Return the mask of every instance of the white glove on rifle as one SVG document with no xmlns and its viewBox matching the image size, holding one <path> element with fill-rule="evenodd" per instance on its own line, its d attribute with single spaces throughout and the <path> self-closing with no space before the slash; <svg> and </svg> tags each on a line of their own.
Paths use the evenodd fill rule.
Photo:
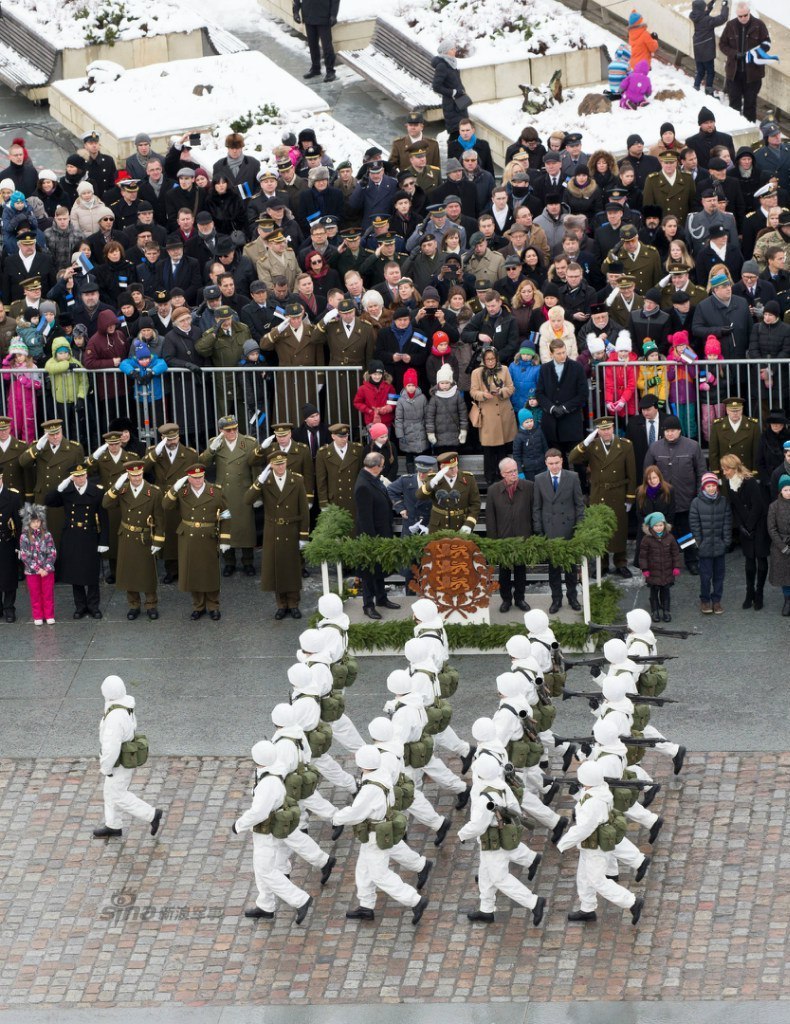
<svg viewBox="0 0 790 1024">
<path fill-rule="evenodd" d="M 155 556 L 161 549 L 161 546 L 157 545 L 152 545 L 150 549 L 151 550 L 151 554 Z"/>
<path fill-rule="evenodd" d="M 188 480 L 188 476 L 183 476 L 178 480 L 174 483 L 172 490 L 177 491 L 186 484 Z"/>
<path fill-rule="evenodd" d="M 274 443 L 275 439 L 275 435 L 271 433 L 261 444 L 261 448 L 266 449 L 270 447 Z"/>
<path fill-rule="evenodd" d="M 92 458 L 97 459 L 106 451 L 108 447 L 107 443 L 104 443 L 95 450 L 92 454 Z"/>
<path fill-rule="evenodd" d="M 422 532 L 421 531 L 422 526 L 421 522 L 418 522 L 407 528 L 408 531 L 411 535 L 415 535 Z"/>
<path fill-rule="evenodd" d="M 231 549 L 229 544 L 220 544 L 219 547 L 220 552 L 224 553 Z"/>
<path fill-rule="evenodd" d="M 625 504 L 626 512 L 630 512 L 632 508 L 632 502 L 626 500 Z"/>
<path fill-rule="evenodd" d="M 583 442 L 583 446 L 587 447 L 594 441 L 597 436 L 598 432 L 597 427 L 586 436 Z"/>
<path fill-rule="evenodd" d="M 48 440 L 48 435 L 44 434 L 38 439 L 36 443 L 36 447 L 38 451 L 42 451 L 46 445 Z"/>
<path fill-rule="evenodd" d="M 113 485 L 113 489 L 117 491 L 121 487 L 125 484 L 128 478 L 128 474 L 124 471 L 117 479 Z"/>
<path fill-rule="evenodd" d="M 271 466 L 267 465 L 258 476 L 258 482 L 263 485 L 271 472 Z"/>
<path fill-rule="evenodd" d="M 71 477 L 69 476 L 60 482 L 57 487 L 57 492 L 64 492 L 71 482 Z"/>
<path fill-rule="evenodd" d="M 214 452 L 218 451 L 222 444 L 224 439 L 222 435 L 220 434 L 211 441 L 209 445 L 209 449 Z"/>
<path fill-rule="evenodd" d="M 161 455 L 166 445 L 166 439 L 162 439 L 161 441 L 157 443 L 154 450 L 157 455 Z"/>
<path fill-rule="evenodd" d="M 469 525 L 465 525 L 458 531 L 462 534 L 467 535 L 472 533 L 472 529 Z"/>
<path fill-rule="evenodd" d="M 110 547 L 106 546 L 98 546 L 97 550 L 99 554 L 103 554 L 108 552 Z"/>
</svg>

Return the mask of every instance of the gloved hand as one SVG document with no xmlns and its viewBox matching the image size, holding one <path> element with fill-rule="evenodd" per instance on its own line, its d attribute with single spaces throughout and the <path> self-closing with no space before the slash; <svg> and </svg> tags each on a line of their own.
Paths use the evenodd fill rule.
<svg viewBox="0 0 790 1024">
<path fill-rule="evenodd" d="M 472 533 L 472 528 L 468 525 L 464 525 L 459 531 L 461 534 L 468 535 Z"/>
<path fill-rule="evenodd" d="M 39 438 L 36 443 L 36 447 L 38 451 L 42 451 L 47 443 L 48 439 L 48 435 L 44 434 Z"/>
<path fill-rule="evenodd" d="M 218 451 L 222 444 L 224 439 L 220 433 L 217 437 L 213 438 L 209 445 L 209 449 L 214 452 Z"/>
<path fill-rule="evenodd" d="M 593 678 L 597 678 L 603 674 L 602 668 L 598 665 L 594 665 L 590 670 L 590 674 Z"/>
<path fill-rule="evenodd" d="M 219 547 L 220 552 L 224 553 L 231 549 L 229 544 L 220 544 Z"/>
<path fill-rule="evenodd" d="M 173 486 L 173 490 L 177 491 L 186 484 L 188 480 L 188 476 L 184 476 L 177 480 Z"/>
<path fill-rule="evenodd" d="M 437 484 L 441 482 L 446 476 L 448 472 L 449 468 L 446 464 L 435 474 L 431 482 L 431 486 L 435 488 Z"/>
<path fill-rule="evenodd" d="M 459 445 L 465 444 L 467 437 L 467 430 L 459 430 Z"/>
<path fill-rule="evenodd" d="M 421 524 L 422 523 L 418 522 L 407 528 L 408 532 L 413 536 L 421 532 Z"/>
<path fill-rule="evenodd" d="M 67 477 L 58 484 L 57 489 L 58 492 L 64 492 L 71 482 L 71 477 Z"/>
<path fill-rule="evenodd" d="M 428 526 L 424 524 L 420 524 L 419 529 L 420 534 L 422 535 L 426 535 L 430 532 Z"/>
<path fill-rule="evenodd" d="M 335 27 L 337 23 L 337 18 L 331 18 L 330 21 L 330 27 Z"/>
<path fill-rule="evenodd" d="M 104 443 L 95 450 L 92 454 L 92 458 L 97 459 L 106 451 L 108 447 L 107 443 Z"/>
<path fill-rule="evenodd" d="M 100 545 L 97 549 L 98 553 L 101 554 L 107 553 L 109 551 L 109 547 L 107 546 Z"/>
<path fill-rule="evenodd" d="M 592 751 L 592 746 L 588 743 L 582 743 L 579 748 L 581 752 L 585 754 L 585 756 L 589 757 Z"/>
<path fill-rule="evenodd" d="M 221 520 L 226 520 L 231 518 L 232 514 L 229 509 L 225 509 L 220 513 L 219 518 Z"/>
<path fill-rule="evenodd" d="M 648 571 L 643 571 L 643 573 L 642 574 L 645 579 L 648 579 L 651 575 L 652 574 Z"/>
<path fill-rule="evenodd" d="M 275 435 L 271 433 L 261 444 L 261 448 L 266 449 L 270 447 L 274 443 L 275 439 Z"/>
<path fill-rule="evenodd" d="M 113 487 L 116 491 L 125 484 L 128 478 L 128 474 L 124 471 L 117 479 L 114 484 Z"/>
<path fill-rule="evenodd" d="M 292 10 L 293 21 L 297 24 L 301 24 L 302 22 L 301 13 L 298 4 L 294 3 Z"/>
<path fill-rule="evenodd" d="M 162 439 L 161 441 L 157 443 L 154 450 L 157 455 L 161 455 L 165 447 L 166 443 L 166 439 Z"/>
<path fill-rule="evenodd" d="M 289 321 L 287 319 L 278 324 L 276 329 L 279 334 L 284 333 L 288 329 L 289 325 Z"/>
<path fill-rule="evenodd" d="M 271 472 L 271 466 L 267 465 L 258 476 L 257 480 L 260 484 L 264 484 Z"/>
<path fill-rule="evenodd" d="M 428 440 L 431 445 L 436 445 L 437 441 L 437 435 L 433 433 L 428 433 L 427 436 Z"/>
<path fill-rule="evenodd" d="M 594 441 L 597 436 L 598 432 L 597 428 L 594 428 L 587 436 L 583 441 L 583 446 L 587 447 Z"/>
<path fill-rule="evenodd" d="M 196 364 L 188 364 L 188 368 L 191 373 L 197 374 L 202 372 L 202 367 Z"/>
<path fill-rule="evenodd" d="M 304 540 L 299 540 L 299 550 L 301 551 L 305 549 L 307 545 L 308 542 Z"/>
<path fill-rule="evenodd" d="M 609 412 L 613 414 L 615 413 L 618 407 L 617 403 L 611 401 L 606 403 L 606 407 Z"/>
<path fill-rule="evenodd" d="M 322 319 L 322 323 L 329 323 L 336 319 L 339 315 L 338 311 L 335 307 L 330 307 L 327 311 Z"/>
<path fill-rule="evenodd" d="M 386 714 L 390 715 L 394 712 L 396 704 L 396 700 L 387 700 L 383 706 L 383 709 Z"/>
<path fill-rule="evenodd" d="M 151 554 L 155 556 L 161 549 L 161 546 L 157 545 L 151 545 Z"/>
<path fill-rule="evenodd" d="M 679 568 L 676 568 L 672 570 L 672 574 L 675 578 L 679 576 L 681 571 Z"/>
<path fill-rule="evenodd" d="M 633 503 L 629 501 L 626 501 L 625 504 L 626 512 L 628 513 L 631 511 Z"/>
</svg>

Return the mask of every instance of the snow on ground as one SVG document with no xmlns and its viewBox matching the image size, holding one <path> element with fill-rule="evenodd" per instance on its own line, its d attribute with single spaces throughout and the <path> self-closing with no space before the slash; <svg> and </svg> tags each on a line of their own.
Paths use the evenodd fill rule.
<svg viewBox="0 0 790 1024">
<path fill-rule="evenodd" d="M 611 33 L 582 18 L 579 13 L 570 10 L 554 0 L 525 0 L 517 5 L 511 0 L 449 0 L 440 11 L 433 11 L 430 0 L 397 0 L 392 8 L 379 12 L 382 17 L 434 54 L 440 40 L 452 40 L 463 49 L 464 56 L 458 59 L 459 68 L 478 66 L 525 59 L 538 54 L 550 54 L 602 45 L 616 46 L 619 40 Z"/>
<path fill-rule="evenodd" d="M 306 85 L 298 81 L 257 50 L 232 54 L 158 64 L 126 72 L 117 81 L 97 86 L 93 93 L 79 92 L 83 79 L 73 79 L 56 83 L 63 94 L 118 138 L 134 137 L 138 132 L 160 135 L 175 132 L 181 134 L 191 128 L 210 128 L 268 104 L 287 114 L 291 122 L 296 117 L 328 110 L 328 104 Z M 199 86 L 212 86 L 211 91 L 196 96 L 193 90 Z"/>
<path fill-rule="evenodd" d="M 563 103 L 551 107 L 533 117 L 521 111 L 521 97 L 473 105 L 470 110 L 473 117 L 508 139 L 515 140 L 524 126 L 531 123 L 544 140 L 553 130 L 577 130 L 583 133 L 583 151 L 589 154 L 599 148 L 618 154 L 625 152 L 627 135 L 634 133 L 641 135 L 648 146 L 657 140 L 659 126 L 667 120 L 674 125 L 677 137 L 684 139 L 698 131 L 697 114 L 703 104 L 713 111 L 718 129 L 728 133 L 750 129 L 754 131 L 754 126 L 724 102 L 694 91 L 691 78 L 683 73 L 667 66 L 654 64 L 651 76 L 654 92 L 664 89 L 683 89 L 686 98 L 652 103 L 637 110 L 622 110 L 616 102 L 610 114 L 577 115 L 578 106 L 585 95 L 603 91 L 604 84 L 563 90 Z"/>
<path fill-rule="evenodd" d="M 752 9 L 756 12 L 758 16 L 764 15 L 772 19 L 783 26 L 790 28 L 790 5 L 787 0 L 758 0 L 758 3 L 753 5 Z M 787 55 L 783 54 L 780 56 L 787 57 Z"/>
<path fill-rule="evenodd" d="M 194 7 L 174 0 L 156 0 L 155 4 L 144 0 L 4 0 L 4 8 L 48 38 L 60 48 L 83 47 L 88 43 L 108 41 L 108 34 L 115 39 L 126 40 L 175 32 L 186 32 L 201 28 L 205 22 L 195 11 Z"/>
</svg>

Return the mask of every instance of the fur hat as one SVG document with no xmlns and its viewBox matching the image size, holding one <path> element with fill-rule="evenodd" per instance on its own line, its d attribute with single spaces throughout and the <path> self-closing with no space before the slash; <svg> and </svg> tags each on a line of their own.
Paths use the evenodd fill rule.
<svg viewBox="0 0 790 1024">
<path fill-rule="evenodd" d="M 46 529 L 47 521 L 47 511 L 45 506 L 40 504 L 34 504 L 25 507 L 22 513 L 22 524 L 25 529 L 29 528 L 30 521 L 35 518 L 39 519 L 42 524 L 42 528 Z"/>
</svg>

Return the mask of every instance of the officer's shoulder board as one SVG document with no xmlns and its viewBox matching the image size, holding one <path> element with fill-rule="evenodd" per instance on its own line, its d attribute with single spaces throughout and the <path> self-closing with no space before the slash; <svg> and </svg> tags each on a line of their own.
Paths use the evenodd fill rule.
<svg viewBox="0 0 790 1024">
<path fill-rule="evenodd" d="M 652 178 L 657 178 L 661 172 L 659 171 L 655 171 L 650 173 L 646 176 L 646 181 L 651 179 Z"/>
</svg>

